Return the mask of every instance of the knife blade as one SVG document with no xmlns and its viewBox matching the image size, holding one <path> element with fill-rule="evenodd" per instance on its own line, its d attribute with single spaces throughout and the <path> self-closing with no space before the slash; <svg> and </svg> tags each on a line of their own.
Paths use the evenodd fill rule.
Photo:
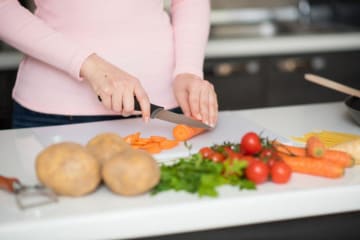
<svg viewBox="0 0 360 240">
<path fill-rule="evenodd" d="M 182 114 L 175 113 L 165 109 L 164 107 L 153 104 L 150 104 L 150 113 L 151 113 L 150 117 L 153 119 L 155 118 L 177 124 L 182 124 L 187 125 L 191 127 L 208 129 L 212 129 L 212 127 L 198 120 L 193 119 Z M 141 108 L 139 103 L 135 97 L 135 110 L 140 111 L 141 111 Z"/>
</svg>

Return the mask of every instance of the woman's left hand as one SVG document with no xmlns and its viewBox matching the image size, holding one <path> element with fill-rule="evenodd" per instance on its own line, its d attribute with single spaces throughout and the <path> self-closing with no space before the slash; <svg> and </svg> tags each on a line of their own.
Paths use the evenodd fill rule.
<svg viewBox="0 0 360 240">
<path fill-rule="evenodd" d="M 209 125 L 213 127 L 216 125 L 218 114 L 218 107 L 217 96 L 214 89 L 213 85 L 209 82 L 193 74 L 186 73 L 176 75 L 173 85 L 174 93 L 177 100 L 181 108 L 185 115 L 196 118 L 204 123 Z"/>
</svg>

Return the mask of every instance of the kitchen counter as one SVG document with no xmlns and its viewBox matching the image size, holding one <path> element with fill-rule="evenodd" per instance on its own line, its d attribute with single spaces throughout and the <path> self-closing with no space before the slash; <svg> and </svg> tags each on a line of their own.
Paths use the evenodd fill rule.
<svg viewBox="0 0 360 240">
<path fill-rule="evenodd" d="M 229 57 L 262 56 L 288 54 L 311 53 L 342 51 L 360 50 L 360 32 L 351 32 L 353 33 L 312 34 L 286 35 L 282 36 L 264 37 L 239 38 L 219 39 L 210 39 L 206 49 L 206 58 Z M 22 58 L 22 54 L 15 52 L 0 52 L 0 70 L 11 69 L 16 69 Z"/>
<path fill-rule="evenodd" d="M 115 239 L 147 237 L 263 223 L 340 213 L 356 212 L 360 211 L 360 165 L 347 170 L 343 178 L 334 180 L 298 174 L 294 174 L 290 182 L 285 185 L 277 185 L 269 182 L 259 186 L 256 191 L 243 191 L 230 187 L 222 187 L 218 198 L 202 198 L 182 192 L 168 192 L 153 196 L 147 194 L 135 197 L 122 197 L 111 193 L 106 187 L 102 186 L 94 193 L 80 198 L 61 197 L 58 203 L 22 211 L 17 208 L 13 195 L 0 190 L 0 239 L 26 239 L 30 236 L 34 239 Z M 205 145 L 226 141 L 238 141 L 240 136 L 247 131 L 261 131 L 264 137 L 276 138 L 284 142 L 291 142 L 291 136 L 299 136 L 313 130 L 329 130 L 360 134 L 360 128 L 350 118 L 344 104 L 340 102 L 221 112 L 217 129 L 190 140 L 194 151 Z M 139 119 L 131 119 L 61 126 L 0 131 L 0 150 L 1 156 L 0 167 L 2 175 L 17 177 L 26 184 L 37 184 L 34 168 L 34 160 L 38 152 L 51 143 L 63 141 L 74 141 L 83 144 L 98 133 L 110 131 L 124 135 L 140 130 L 144 136 L 155 134 L 171 137 L 172 124 L 153 119 L 148 127 Z M 183 145 L 172 150 L 156 155 L 156 159 L 161 162 L 187 155 L 187 151 Z"/>
<path fill-rule="evenodd" d="M 274 56 L 284 54 L 289 54 L 329 52 L 343 51 L 360 50 L 360 32 L 353 32 L 351 33 L 313 34 L 285 35 L 283 36 L 265 37 L 242 38 L 236 39 L 237 38 L 221 39 L 210 39 L 206 51 L 206 58 L 229 57 L 258 56 Z"/>
</svg>

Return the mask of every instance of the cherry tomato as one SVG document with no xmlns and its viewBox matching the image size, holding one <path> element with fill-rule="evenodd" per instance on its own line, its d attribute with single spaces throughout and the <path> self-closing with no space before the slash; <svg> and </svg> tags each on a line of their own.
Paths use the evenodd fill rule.
<svg viewBox="0 0 360 240">
<path fill-rule="evenodd" d="M 270 148 L 266 147 L 268 148 L 263 148 L 261 152 L 260 153 L 260 158 L 264 160 L 266 160 L 276 156 L 276 151 L 274 149 Z"/>
<path fill-rule="evenodd" d="M 236 160 L 241 159 L 243 155 L 241 153 L 237 152 L 230 148 L 231 147 L 226 146 L 225 148 L 224 146 L 224 154 L 225 154 L 227 158 L 234 160 Z"/>
<path fill-rule="evenodd" d="M 285 162 L 281 161 L 276 161 L 271 168 L 271 178 L 274 183 L 277 183 L 282 184 L 287 183 L 290 179 L 292 174 L 292 170 L 291 169 Z"/>
<path fill-rule="evenodd" d="M 256 133 L 252 132 L 248 132 L 242 137 L 241 142 L 241 149 L 247 154 L 251 155 L 256 154 L 260 152 L 262 148 L 262 146 L 260 138 Z"/>
<path fill-rule="evenodd" d="M 278 160 L 276 158 L 272 157 L 266 160 L 267 165 L 271 168 Z"/>
<path fill-rule="evenodd" d="M 223 162 L 225 160 L 225 156 L 222 154 L 218 152 L 214 152 L 210 157 L 211 160 L 215 162 Z"/>
<path fill-rule="evenodd" d="M 237 159 L 243 161 L 245 161 L 249 164 L 246 166 L 250 166 L 254 161 L 258 161 L 259 160 L 254 157 L 249 155 L 241 155 L 243 156 L 239 156 L 241 157 Z"/>
<path fill-rule="evenodd" d="M 246 177 L 250 180 L 257 184 L 263 183 L 264 182 L 268 180 L 270 169 L 269 171 L 269 166 L 263 162 L 259 160 L 255 160 L 246 168 L 245 173 Z"/>
<path fill-rule="evenodd" d="M 209 147 L 204 147 L 200 149 L 199 152 L 202 156 L 204 158 L 210 159 L 211 157 L 215 152 L 216 151 L 214 151 Z"/>
</svg>

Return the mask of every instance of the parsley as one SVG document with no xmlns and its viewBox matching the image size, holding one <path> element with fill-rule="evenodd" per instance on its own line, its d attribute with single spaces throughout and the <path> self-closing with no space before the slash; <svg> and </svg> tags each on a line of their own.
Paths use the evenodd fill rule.
<svg viewBox="0 0 360 240">
<path fill-rule="evenodd" d="M 164 191 L 174 190 L 177 191 L 184 191 L 202 196 L 214 197 L 218 196 L 217 187 L 221 186 L 226 184 L 239 187 L 239 189 L 254 189 L 256 188 L 254 183 L 248 180 L 243 177 L 243 172 L 247 165 L 247 162 L 235 161 L 231 164 L 227 161 L 223 163 L 217 163 L 210 160 L 204 159 L 199 153 L 193 154 L 186 158 L 180 158 L 179 161 L 172 165 L 162 164 L 160 168 L 161 170 L 161 176 L 159 184 L 153 188 L 151 193 L 154 195 Z"/>
</svg>

